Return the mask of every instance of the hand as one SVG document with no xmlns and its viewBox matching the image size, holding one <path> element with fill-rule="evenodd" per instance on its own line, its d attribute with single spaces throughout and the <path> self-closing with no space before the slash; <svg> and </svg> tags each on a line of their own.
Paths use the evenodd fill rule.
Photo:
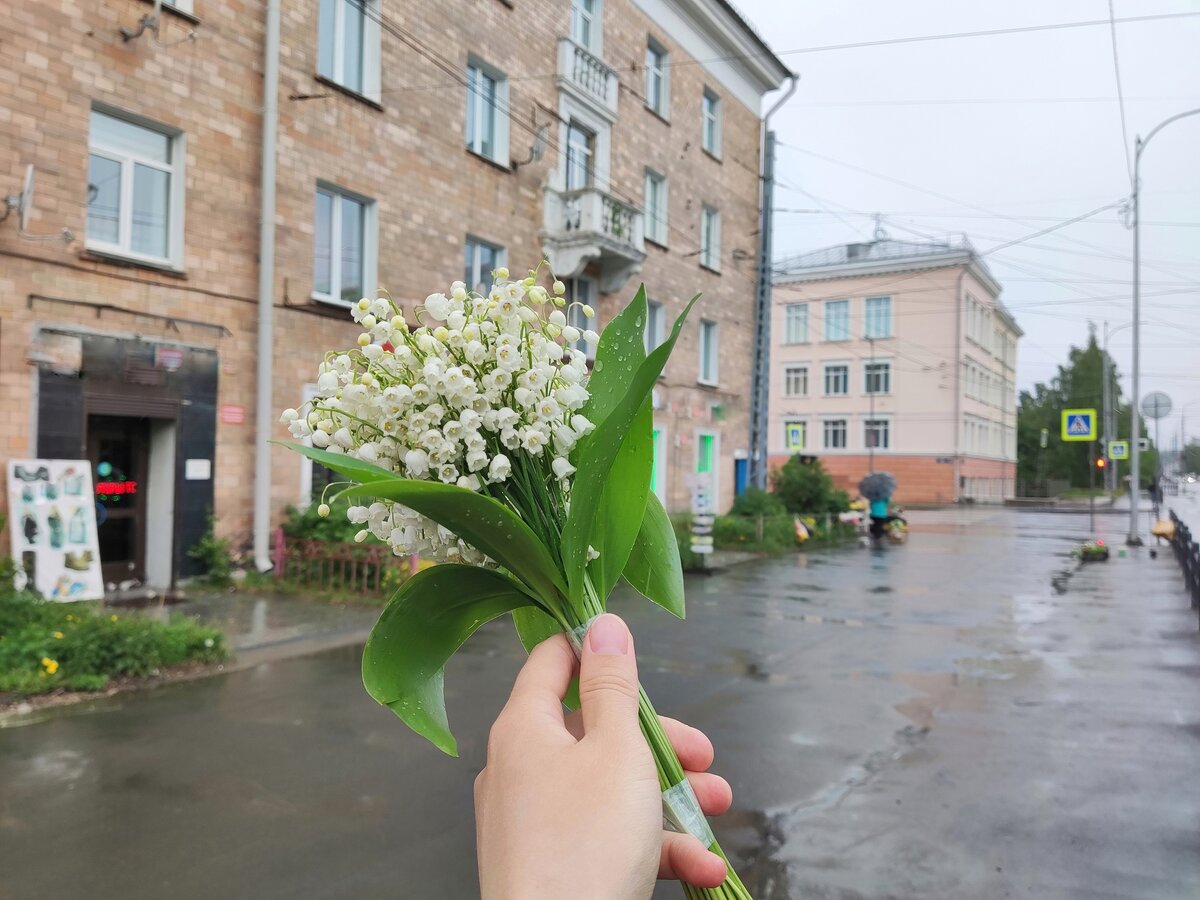
<svg viewBox="0 0 1200 900">
<path fill-rule="evenodd" d="M 638 725 L 638 681 L 632 636 L 621 618 L 607 613 L 594 621 L 585 639 L 579 668 L 581 710 L 564 718 L 561 702 L 578 664 L 565 635 L 556 635 L 536 647 L 518 676 L 509 700 L 490 731 L 486 766 L 474 783 L 479 870 L 482 900 L 531 900 L 570 897 L 582 900 L 642 900 L 651 896 L 655 877 L 680 879 L 702 887 L 717 887 L 726 877 L 726 863 L 692 836 L 662 831 L 661 794 L 652 755 Z M 706 815 L 723 814 L 733 802 L 730 787 L 721 777 L 706 772 L 713 759 L 713 746 L 700 731 L 665 717 L 661 720 Z"/>
</svg>

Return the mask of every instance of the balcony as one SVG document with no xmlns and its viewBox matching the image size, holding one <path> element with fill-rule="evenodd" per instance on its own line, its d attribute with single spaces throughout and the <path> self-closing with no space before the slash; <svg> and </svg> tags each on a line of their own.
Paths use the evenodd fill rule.
<svg viewBox="0 0 1200 900">
<path fill-rule="evenodd" d="M 563 278 L 579 275 L 589 263 L 597 263 L 600 270 L 600 290 L 605 293 L 619 290 L 632 275 L 639 271 L 646 257 L 643 239 L 644 220 L 642 210 L 594 187 L 561 192 L 548 188 L 545 193 L 545 217 L 542 235 L 546 256 L 553 272 Z"/>
<path fill-rule="evenodd" d="M 558 50 L 557 83 L 560 88 L 569 90 L 591 106 L 601 115 L 611 121 L 616 118 L 619 87 L 617 73 L 602 60 L 571 39 L 566 37 L 559 39 Z"/>
</svg>

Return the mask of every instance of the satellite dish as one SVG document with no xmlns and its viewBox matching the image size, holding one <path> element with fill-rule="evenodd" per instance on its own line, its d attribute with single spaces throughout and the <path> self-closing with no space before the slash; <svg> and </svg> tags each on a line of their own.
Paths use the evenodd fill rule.
<svg viewBox="0 0 1200 900">
<path fill-rule="evenodd" d="M 23 188 L 18 200 L 19 222 L 20 233 L 28 232 L 29 221 L 32 216 L 35 182 L 35 168 L 33 164 L 27 165 Z"/>
</svg>

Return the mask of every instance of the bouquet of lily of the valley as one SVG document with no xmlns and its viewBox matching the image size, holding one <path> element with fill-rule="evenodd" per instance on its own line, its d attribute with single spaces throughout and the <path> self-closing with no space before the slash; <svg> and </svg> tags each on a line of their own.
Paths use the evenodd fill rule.
<svg viewBox="0 0 1200 900">
<path fill-rule="evenodd" d="M 363 329 L 356 348 L 325 355 L 313 401 L 282 414 L 294 437 L 312 445 L 295 448 L 349 480 L 332 488 L 353 503 L 346 514 L 362 527 L 357 540 L 381 539 L 399 556 L 417 554 L 440 562 L 405 581 L 379 618 L 364 651 L 363 680 L 369 693 L 444 752 L 456 754 L 444 705 L 443 668 L 450 656 L 482 623 L 510 613 L 526 650 L 561 630 L 576 643 L 620 579 L 679 618 L 684 614 L 683 580 L 676 538 L 664 508 L 649 488 L 653 453 L 651 394 L 696 297 L 677 320 L 668 339 L 647 355 L 643 342 L 647 308 L 644 287 L 599 335 L 569 326 L 561 281 L 548 290 L 538 284 L 538 271 L 519 281 L 498 268 L 490 292 L 481 296 L 457 281 L 448 294 L 434 293 L 413 311 L 415 328 L 390 298 L 362 299 L 353 308 L 353 318 Z M 656 761 L 668 821 L 723 856 L 644 690 L 639 705 L 639 722 Z M 714 890 L 684 886 L 689 897 L 750 898 L 730 867 L 725 883 Z M 590 374 L 583 345 L 596 348 Z"/>
</svg>

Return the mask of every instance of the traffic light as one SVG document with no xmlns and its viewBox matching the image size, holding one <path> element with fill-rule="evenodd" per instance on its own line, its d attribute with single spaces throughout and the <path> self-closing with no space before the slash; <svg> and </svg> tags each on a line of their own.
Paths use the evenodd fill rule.
<svg viewBox="0 0 1200 900">
<path fill-rule="evenodd" d="M 1102 470 L 1106 468 L 1107 464 L 1107 460 L 1103 456 L 1096 459 L 1095 463 L 1097 469 Z"/>
</svg>

